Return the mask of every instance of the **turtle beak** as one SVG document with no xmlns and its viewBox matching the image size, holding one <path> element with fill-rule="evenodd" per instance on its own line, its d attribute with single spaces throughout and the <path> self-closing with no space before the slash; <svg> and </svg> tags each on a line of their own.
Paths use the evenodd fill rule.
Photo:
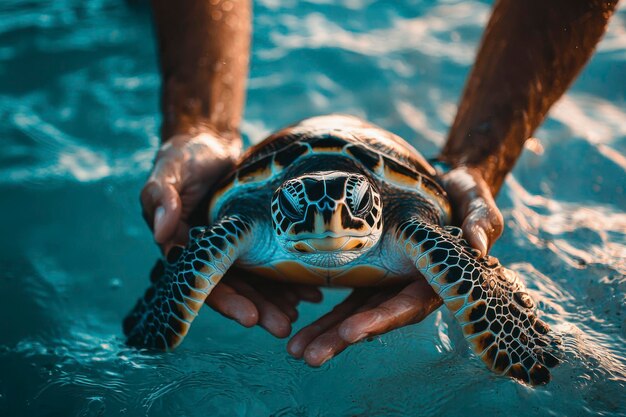
<svg viewBox="0 0 626 417">
<path fill-rule="evenodd" d="M 345 237 L 340 237 L 336 238 L 332 237 L 308 239 L 306 243 L 310 246 L 316 251 L 334 251 L 343 249 L 343 248 L 349 240 L 351 238 L 347 236 Z"/>
<path fill-rule="evenodd" d="M 365 247 L 367 243 L 365 237 L 345 236 L 340 237 L 329 237 L 304 239 L 294 243 L 293 247 L 295 251 L 302 253 L 330 252 L 339 251 L 353 251 L 361 249 Z"/>
</svg>

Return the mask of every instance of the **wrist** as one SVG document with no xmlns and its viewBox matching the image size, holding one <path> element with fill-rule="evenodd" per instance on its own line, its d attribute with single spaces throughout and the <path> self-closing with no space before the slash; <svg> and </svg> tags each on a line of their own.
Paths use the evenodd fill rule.
<svg viewBox="0 0 626 417">
<path fill-rule="evenodd" d="M 226 136 L 217 133 L 212 129 L 204 127 L 197 127 L 182 133 L 178 133 L 171 136 L 164 140 L 160 148 L 159 154 L 174 152 L 179 153 L 186 159 L 196 158 L 204 154 L 212 159 L 217 159 L 234 164 L 241 155 L 243 144 L 241 137 L 237 134 L 233 134 Z"/>
<path fill-rule="evenodd" d="M 234 142 L 241 142 L 241 135 L 237 126 L 223 126 L 223 124 L 216 124 L 208 117 L 185 113 L 172 113 L 168 114 L 164 113 L 161 131 L 161 141 L 164 143 L 176 136 L 182 136 L 193 137 L 204 134 L 210 135 Z"/>
<path fill-rule="evenodd" d="M 164 141 L 168 138 L 178 134 L 193 135 L 207 133 L 228 139 L 238 140 L 240 136 L 239 128 L 243 106 L 243 95 L 238 93 L 239 88 L 233 89 L 230 84 L 225 85 L 222 79 L 227 71 L 231 72 L 235 70 L 226 65 L 221 65 L 213 72 L 206 72 L 199 69 L 190 74 L 177 70 L 175 74 L 163 77 L 161 104 L 162 118 L 161 135 Z M 245 78 L 233 76 L 233 84 L 242 87 L 245 83 Z"/>
<path fill-rule="evenodd" d="M 483 170 L 478 167 L 458 163 L 453 165 L 439 157 L 429 160 L 437 172 L 437 180 L 447 191 L 450 187 L 450 183 L 455 183 L 456 188 L 461 187 L 466 193 L 470 188 L 474 188 L 479 185 L 481 189 L 489 190 L 490 194 L 495 196 L 494 188 Z"/>
<path fill-rule="evenodd" d="M 439 167 L 446 172 L 458 169 L 462 169 L 472 173 L 472 176 L 479 177 L 484 181 L 494 196 L 499 191 L 506 176 L 512 169 L 522 149 L 507 141 L 500 141 L 488 138 L 482 135 L 473 134 L 468 136 L 465 142 L 458 141 L 453 144 L 449 142 L 437 158 Z M 518 142 L 523 146 L 524 140 Z"/>
</svg>

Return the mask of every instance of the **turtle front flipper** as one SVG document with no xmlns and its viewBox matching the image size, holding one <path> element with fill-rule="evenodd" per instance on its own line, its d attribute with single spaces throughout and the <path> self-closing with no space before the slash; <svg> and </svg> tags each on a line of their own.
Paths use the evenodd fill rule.
<svg viewBox="0 0 626 417">
<path fill-rule="evenodd" d="M 129 346 L 170 350 L 179 345 L 208 295 L 239 256 L 242 247 L 250 233 L 250 226 L 239 217 L 233 216 L 224 219 L 209 228 L 199 227 L 191 229 L 189 236 L 189 243 L 185 249 L 175 248 L 170 251 L 167 262 L 157 263 L 151 274 L 152 284 L 122 323 Z"/>
<path fill-rule="evenodd" d="M 547 324 L 537 318 L 535 305 L 518 275 L 513 271 L 505 268 L 493 257 L 478 259 L 475 252 L 464 240 L 441 227 L 413 219 L 402 224 L 397 231 L 400 246 L 438 294 L 461 325 L 463 333 L 473 350 L 485 363 L 494 372 L 512 377 L 532 385 L 541 385 L 550 381 L 549 368 L 557 365 L 559 361 L 552 353 L 557 343 Z"/>
</svg>

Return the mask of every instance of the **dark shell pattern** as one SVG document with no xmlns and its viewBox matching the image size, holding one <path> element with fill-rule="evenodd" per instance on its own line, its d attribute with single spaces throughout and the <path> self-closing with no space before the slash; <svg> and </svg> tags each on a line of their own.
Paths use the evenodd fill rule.
<svg viewBox="0 0 626 417">
<path fill-rule="evenodd" d="M 281 130 L 247 151 L 236 168 L 213 195 L 209 217 L 214 221 L 224 200 L 248 187 L 257 187 L 273 180 L 282 174 L 287 167 L 313 156 L 327 155 L 351 159 L 364 169 L 370 172 L 381 181 L 409 192 L 416 193 L 430 201 L 440 210 L 440 221 L 443 225 L 449 222 L 450 208 L 446 193 L 434 179 L 436 172 L 423 156 L 401 138 L 376 126 L 355 117 L 339 115 L 338 116 L 322 116 L 326 123 L 318 123 L 318 118 L 313 118 Z M 332 123 L 328 123 L 328 117 L 333 117 Z M 329 125 L 333 128 L 323 127 Z"/>
</svg>

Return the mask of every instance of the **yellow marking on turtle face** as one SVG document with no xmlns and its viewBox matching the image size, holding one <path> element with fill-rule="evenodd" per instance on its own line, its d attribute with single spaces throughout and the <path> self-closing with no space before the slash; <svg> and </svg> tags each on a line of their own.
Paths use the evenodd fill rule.
<svg viewBox="0 0 626 417">
<path fill-rule="evenodd" d="M 334 237 L 320 238 L 312 238 L 307 240 L 307 242 L 314 250 L 319 251 L 335 251 L 343 249 L 346 251 L 345 246 L 351 238 L 350 236 L 342 236 L 344 237 L 332 238 Z"/>
<path fill-rule="evenodd" d="M 344 250 L 349 251 L 354 249 L 358 249 L 364 246 L 366 244 L 361 240 L 357 239 L 353 239 L 347 243 L 343 249 Z"/>
<path fill-rule="evenodd" d="M 293 248 L 299 252 L 306 253 L 311 253 L 315 250 L 304 242 L 298 242 L 294 244 Z"/>
</svg>

